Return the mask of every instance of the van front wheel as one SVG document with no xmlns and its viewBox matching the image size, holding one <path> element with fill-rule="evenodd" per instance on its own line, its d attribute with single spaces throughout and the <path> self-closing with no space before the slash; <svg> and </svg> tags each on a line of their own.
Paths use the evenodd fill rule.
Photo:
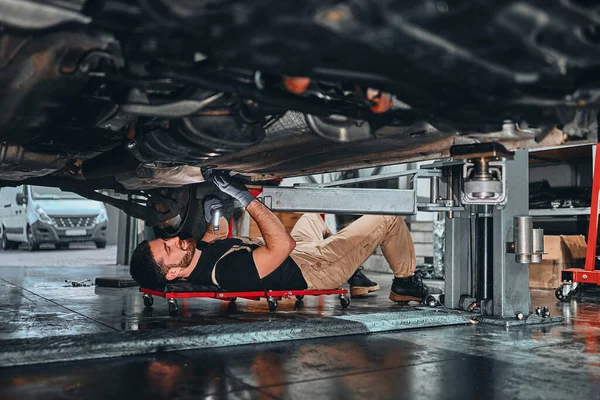
<svg viewBox="0 0 600 400">
<path fill-rule="evenodd" d="M 32 229 L 28 224 L 27 228 L 27 232 L 28 246 L 30 251 L 35 251 L 39 250 L 40 245 L 36 242 L 35 237 L 33 233 Z"/>
<path fill-rule="evenodd" d="M 1 246 L 2 250 L 13 250 L 18 248 L 18 242 L 14 242 L 7 239 L 6 236 L 5 230 L 3 228 L 2 232 L 3 231 L 1 238 Z"/>
</svg>

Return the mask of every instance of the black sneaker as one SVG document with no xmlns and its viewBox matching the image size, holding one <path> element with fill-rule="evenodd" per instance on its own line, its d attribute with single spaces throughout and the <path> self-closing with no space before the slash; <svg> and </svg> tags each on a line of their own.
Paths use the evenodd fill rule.
<svg viewBox="0 0 600 400">
<path fill-rule="evenodd" d="M 435 288 L 429 288 L 422 280 L 422 276 L 420 272 L 416 272 L 413 276 L 402 278 L 394 278 L 389 297 L 391 301 L 400 302 L 417 301 L 422 302 L 430 294 L 441 294 L 442 290 Z"/>
<path fill-rule="evenodd" d="M 350 289 L 351 297 L 362 296 L 375 291 L 380 290 L 380 286 L 375 282 L 372 281 L 368 278 L 362 272 L 363 267 L 361 265 L 347 282 L 350 284 Z"/>
</svg>

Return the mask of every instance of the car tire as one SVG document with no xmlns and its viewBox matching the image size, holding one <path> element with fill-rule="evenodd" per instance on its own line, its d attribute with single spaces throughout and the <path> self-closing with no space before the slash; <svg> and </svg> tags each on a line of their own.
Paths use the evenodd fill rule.
<svg viewBox="0 0 600 400">
<path fill-rule="evenodd" d="M 2 232 L 3 232 L 0 240 L 1 240 L 0 246 L 3 251 L 12 250 L 17 249 L 19 244 L 18 242 L 11 241 L 6 238 L 6 234 L 4 229 L 3 227 Z"/>
<path fill-rule="evenodd" d="M 169 238 L 177 236 L 183 239 L 192 238 L 198 240 L 206 233 L 207 224 L 204 218 L 203 199 L 209 195 L 215 195 L 221 198 L 224 204 L 223 217 L 230 219 L 233 215 L 234 203 L 232 198 L 219 191 L 215 185 L 211 182 L 207 182 L 196 185 L 191 185 L 185 188 L 189 199 L 187 203 L 181 209 L 179 215 L 179 222 L 173 226 L 167 225 L 162 225 L 153 226 L 153 230 L 156 238 Z"/>
<path fill-rule="evenodd" d="M 39 250 L 40 245 L 36 241 L 35 237 L 32 230 L 31 226 L 27 225 L 27 233 L 28 245 L 29 251 L 35 251 Z"/>
<path fill-rule="evenodd" d="M 105 248 L 107 244 L 107 242 L 103 241 L 97 241 L 95 242 L 96 248 L 101 249 Z"/>
</svg>

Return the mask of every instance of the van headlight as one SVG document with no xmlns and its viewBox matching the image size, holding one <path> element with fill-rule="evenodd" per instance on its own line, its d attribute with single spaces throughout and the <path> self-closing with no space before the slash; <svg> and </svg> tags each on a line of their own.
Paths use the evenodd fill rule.
<svg viewBox="0 0 600 400">
<path fill-rule="evenodd" d="M 103 209 L 105 208 L 101 209 L 99 214 L 96 217 L 94 221 L 97 224 L 107 221 L 107 213 L 105 209 Z"/>
<path fill-rule="evenodd" d="M 54 224 L 53 220 L 48 216 L 41 206 L 37 205 L 35 209 L 37 215 L 40 221 L 41 221 L 48 224 Z"/>
</svg>

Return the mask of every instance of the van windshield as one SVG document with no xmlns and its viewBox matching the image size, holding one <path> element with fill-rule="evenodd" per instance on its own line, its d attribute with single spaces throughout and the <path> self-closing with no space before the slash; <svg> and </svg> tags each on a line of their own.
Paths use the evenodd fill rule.
<svg viewBox="0 0 600 400">
<path fill-rule="evenodd" d="M 31 186 L 31 190 L 33 199 L 39 200 L 50 199 L 48 200 L 57 199 L 85 199 L 75 193 L 63 191 L 58 188 L 49 187 Z"/>
</svg>

